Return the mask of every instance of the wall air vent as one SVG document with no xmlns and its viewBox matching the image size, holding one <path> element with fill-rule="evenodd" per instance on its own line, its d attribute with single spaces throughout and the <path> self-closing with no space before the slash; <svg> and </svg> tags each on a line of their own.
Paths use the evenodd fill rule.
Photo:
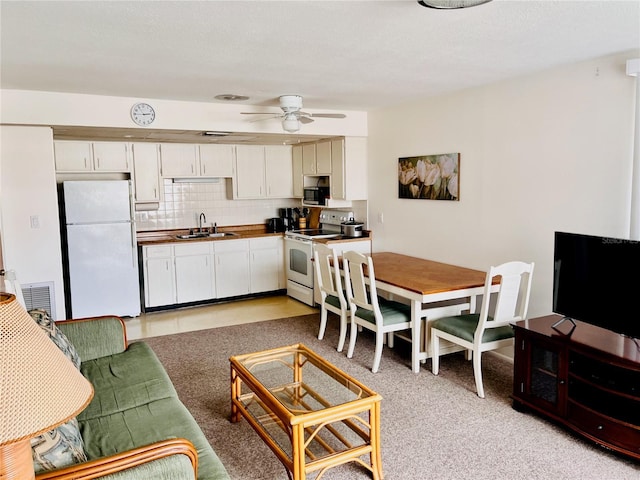
<svg viewBox="0 0 640 480">
<path fill-rule="evenodd" d="M 55 307 L 54 282 L 39 282 L 41 283 L 23 284 L 22 283 L 21 288 L 27 310 L 36 309 L 45 309 L 52 318 L 56 318 Z"/>
</svg>

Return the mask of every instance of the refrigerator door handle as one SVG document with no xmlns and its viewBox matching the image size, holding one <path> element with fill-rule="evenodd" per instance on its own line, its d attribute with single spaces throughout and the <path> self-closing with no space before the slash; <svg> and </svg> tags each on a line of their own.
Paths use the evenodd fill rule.
<svg viewBox="0 0 640 480">
<path fill-rule="evenodd" d="M 132 234 L 131 234 L 133 254 L 132 257 L 132 263 L 134 268 L 137 268 L 136 261 L 137 238 L 135 218 L 135 211 L 133 191 L 133 185 L 131 180 L 128 181 L 129 193 L 130 217 Z"/>
<path fill-rule="evenodd" d="M 132 255 L 132 266 L 137 269 L 136 260 L 136 247 L 137 249 L 136 240 L 136 233 L 135 222 L 131 222 L 131 233 Z"/>
</svg>

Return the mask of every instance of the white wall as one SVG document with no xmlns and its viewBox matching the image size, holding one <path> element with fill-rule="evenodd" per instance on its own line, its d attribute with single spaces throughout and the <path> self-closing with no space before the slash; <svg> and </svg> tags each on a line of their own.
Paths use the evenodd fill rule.
<svg viewBox="0 0 640 480">
<path fill-rule="evenodd" d="M 0 115 L 3 124 L 27 124 L 32 125 L 136 128 L 130 117 L 130 108 L 138 101 L 146 101 L 155 107 L 156 119 L 150 128 L 157 129 L 194 130 L 217 130 L 237 132 L 283 133 L 280 121 L 265 121 L 255 122 L 251 116 L 241 115 L 242 111 L 254 111 L 256 107 L 239 104 L 227 104 L 149 99 L 49 92 L 14 90 L 1 90 Z M 346 119 L 340 120 L 319 118 L 301 128 L 300 135 L 355 136 L 367 136 L 367 113 L 360 111 L 336 111 L 346 114 Z M 265 111 L 279 111 L 276 106 Z M 313 110 L 319 114 L 324 110 Z"/>
<path fill-rule="evenodd" d="M 369 113 L 369 226 L 374 230 L 374 251 L 393 251 L 484 270 L 491 265 L 514 259 L 536 262 L 529 315 L 536 316 L 551 313 L 553 235 L 556 230 L 620 237 L 629 236 L 630 192 L 634 114 L 634 79 L 625 75 L 625 60 L 638 56 L 635 52 L 557 68 L 523 78 L 385 109 Z M 460 152 L 460 202 L 398 199 L 397 165 L 399 157 L 445 153 Z M 381 212 L 385 223 L 378 223 Z"/>
<path fill-rule="evenodd" d="M 15 270 L 19 283 L 24 284 L 53 281 L 55 293 L 56 319 L 65 319 L 65 308 L 57 195 L 52 137 L 51 128 L 38 127 L 0 126 L 1 201 L 0 206 L 4 263 L 6 269 Z M 31 216 L 37 217 L 39 228 L 32 228 Z"/>
</svg>

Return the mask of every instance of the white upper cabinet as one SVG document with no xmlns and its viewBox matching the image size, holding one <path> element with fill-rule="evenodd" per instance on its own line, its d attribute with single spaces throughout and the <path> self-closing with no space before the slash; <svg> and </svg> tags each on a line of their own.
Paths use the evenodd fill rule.
<svg viewBox="0 0 640 480">
<path fill-rule="evenodd" d="M 233 198 L 242 199 L 275 198 L 293 198 L 292 153 L 290 146 L 270 146 L 237 145 L 236 150 L 236 163 L 235 174 L 233 178 Z"/>
<path fill-rule="evenodd" d="M 302 145 L 302 167 L 303 175 L 323 176 L 331 174 L 331 142 L 329 141 L 318 142 L 318 143 Z"/>
<path fill-rule="evenodd" d="M 197 177 L 199 172 L 198 151 L 198 145 L 192 144 L 172 144 L 160 143 L 161 171 L 162 177 L 174 178 L 175 177 Z"/>
<path fill-rule="evenodd" d="M 270 198 L 293 198 L 292 150 L 290 146 L 282 145 L 265 146 L 265 178 L 266 196 Z"/>
<path fill-rule="evenodd" d="M 331 195 L 332 199 L 341 200 L 365 200 L 368 198 L 367 181 L 367 157 L 366 138 L 354 137 L 348 137 L 331 141 L 331 166 L 332 172 L 330 181 Z"/>
<path fill-rule="evenodd" d="M 124 172 L 130 171 L 129 152 L 129 144 L 120 142 L 93 142 L 94 170 L 99 171 Z"/>
<path fill-rule="evenodd" d="M 292 147 L 292 172 L 293 198 L 303 198 L 303 187 L 304 183 L 303 168 L 302 145 L 296 145 Z"/>
<path fill-rule="evenodd" d="M 134 178 L 135 202 L 159 202 L 160 198 L 159 163 L 159 158 L 158 145 L 153 143 L 136 143 L 132 145 Z"/>
<path fill-rule="evenodd" d="M 265 164 L 264 159 L 265 151 L 263 146 L 245 145 L 238 145 L 236 148 L 236 164 L 235 175 L 233 178 L 233 193 L 234 198 L 242 198 L 246 199 L 253 198 L 263 198 L 266 196 L 265 187 Z"/>
<path fill-rule="evenodd" d="M 316 166 L 316 144 L 303 144 L 302 147 L 302 169 L 304 175 L 317 175 Z"/>
<path fill-rule="evenodd" d="M 130 172 L 129 144 L 125 142 L 100 142 L 78 141 L 65 141 L 61 140 L 54 142 L 55 161 L 56 165 L 56 171 L 61 172 Z"/>
<path fill-rule="evenodd" d="M 325 141 L 317 143 L 316 148 L 316 175 L 330 175 L 332 172 L 332 158 L 331 156 L 332 152 L 331 148 L 332 142 L 330 141 Z"/>
<path fill-rule="evenodd" d="M 200 175 L 204 177 L 233 177 L 233 166 L 235 151 L 235 147 L 232 145 L 202 144 L 199 146 L 200 158 Z"/>
</svg>

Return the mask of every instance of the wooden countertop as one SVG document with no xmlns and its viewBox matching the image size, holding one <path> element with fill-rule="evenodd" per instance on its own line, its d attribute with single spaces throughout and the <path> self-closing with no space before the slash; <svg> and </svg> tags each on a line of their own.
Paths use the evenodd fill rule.
<svg viewBox="0 0 640 480">
<path fill-rule="evenodd" d="M 275 236 L 283 236 L 283 232 L 267 232 L 266 228 L 263 224 L 253 225 L 227 226 L 218 228 L 218 233 L 231 232 L 237 235 L 225 237 L 207 237 L 187 239 L 179 239 L 175 236 L 189 233 L 189 229 L 162 230 L 152 231 L 143 231 L 137 232 L 137 242 L 138 246 L 151 245 L 158 245 L 168 243 L 182 243 L 212 241 L 222 241 Z"/>
<path fill-rule="evenodd" d="M 340 235 L 336 237 L 324 238 L 314 238 L 314 242 L 326 244 L 330 245 L 334 243 L 356 242 L 363 241 L 372 241 L 371 231 L 363 231 L 363 235 L 360 237 L 352 237 Z"/>
</svg>

